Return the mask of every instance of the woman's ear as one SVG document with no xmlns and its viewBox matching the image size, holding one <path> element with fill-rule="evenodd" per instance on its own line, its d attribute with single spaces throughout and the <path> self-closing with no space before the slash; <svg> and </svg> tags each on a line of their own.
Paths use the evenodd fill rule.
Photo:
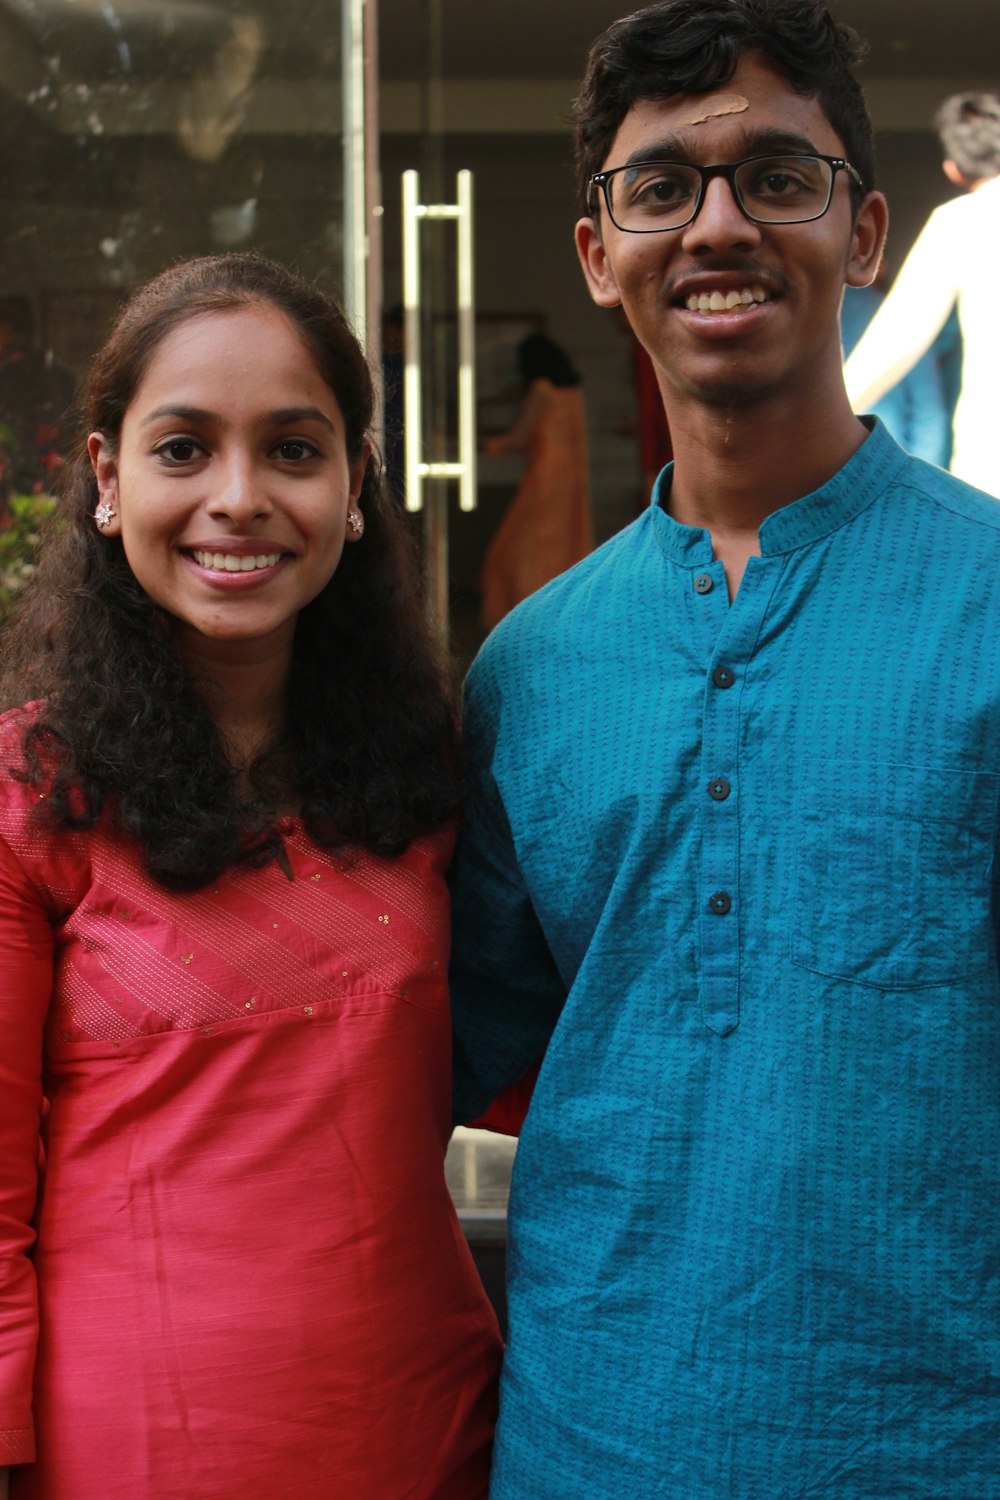
<svg viewBox="0 0 1000 1500">
<path fill-rule="evenodd" d="M 87 440 L 87 450 L 97 483 L 98 503 L 94 513 L 94 519 L 101 533 L 108 536 L 120 536 L 121 532 L 117 462 L 103 433 L 92 431 Z"/>
<path fill-rule="evenodd" d="M 349 501 L 352 506 L 358 501 L 372 454 L 371 443 L 365 442 L 357 458 L 349 464 Z"/>
</svg>

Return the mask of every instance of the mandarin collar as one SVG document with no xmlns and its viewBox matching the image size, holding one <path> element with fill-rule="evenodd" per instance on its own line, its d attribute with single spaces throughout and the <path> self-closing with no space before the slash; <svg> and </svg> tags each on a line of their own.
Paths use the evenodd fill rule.
<svg viewBox="0 0 1000 1500">
<path fill-rule="evenodd" d="M 847 462 L 824 486 L 766 516 L 759 530 L 760 556 L 774 556 L 793 551 L 822 539 L 857 516 L 884 492 L 908 457 L 878 418 L 867 418 L 864 423 L 871 428 L 869 436 Z M 665 555 L 682 566 L 705 567 L 714 560 L 710 535 L 707 530 L 678 523 L 669 513 L 669 497 L 674 468 L 672 463 L 661 472 L 654 487 L 650 503 L 654 532 Z"/>
</svg>

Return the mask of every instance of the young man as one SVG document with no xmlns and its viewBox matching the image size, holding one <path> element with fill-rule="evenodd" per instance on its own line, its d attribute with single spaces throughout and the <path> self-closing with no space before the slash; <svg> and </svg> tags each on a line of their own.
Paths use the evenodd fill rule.
<svg viewBox="0 0 1000 1500">
<path fill-rule="evenodd" d="M 992 889 L 1000 781 L 1000 506 L 904 452 L 851 414 L 842 381 L 838 315 L 843 289 L 875 275 L 887 218 L 872 182 L 870 127 L 850 68 L 855 46 L 815 0 L 667 0 L 617 24 L 594 46 L 577 113 L 584 214 L 575 231 L 584 274 L 599 305 L 621 305 L 656 366 L 676 453 L 642 519 L 514 611 L 488 641 L 469 678 L 466 724 L 472 786 L 455 881 L 455 1044 L 459 1116 L 469 1118 L 545 1051 L 518 1154 L 510 1206 L 510 1341 L 497 1443 L 493 1500 L 996 1500 L 1000 1493 L 1000 982 Z"/>
<path fill-rule="evenodd" d="M 964 190 L 963 196 L 943 204 L 932 214 L 907 257 L 886 300 L 860 340 L 845 369 L 848 392 L 857 409 L 866 410 L 911 369 L 936 338 L 957 305 L 962 336 L 962 381 L 953 421 L 952 473 L 1000 497 L 1000 451 L 996 439 L 997 385 L 1000 374 L 1000 307 L 994 290 L 1000 241 L 1000 96 L 966 92 L 944 100 L 936 119 L 944 155 L 943 169 L 950 182 Z"/>
</svg>

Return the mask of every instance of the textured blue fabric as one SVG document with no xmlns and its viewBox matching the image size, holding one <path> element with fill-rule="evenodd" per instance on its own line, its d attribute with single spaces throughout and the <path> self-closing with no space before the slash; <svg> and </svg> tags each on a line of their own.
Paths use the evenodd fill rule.
<svg viewBox="0 0 1000 1500">
<path fill-rule="evenodd" d="M 458 1116 L 470 1117 L 549 1043 L 515 1165 L 510 1211 L 510 1340 L 495 1461 L 494 1500 L 996 1500 L 1000 1495 L 1000 1000 L 994 863 L 1000 784 L 1000 504 L 904 453 L 880 425 L 828 486 L 771 515 L 732 606 L 707 534 L 668 517 L 669 469 L 643 518 L 517 609 L 487 641 L 468 679 L 466 727 L 474 781 L 455 877 L 454 997 Z"/>
</svg>

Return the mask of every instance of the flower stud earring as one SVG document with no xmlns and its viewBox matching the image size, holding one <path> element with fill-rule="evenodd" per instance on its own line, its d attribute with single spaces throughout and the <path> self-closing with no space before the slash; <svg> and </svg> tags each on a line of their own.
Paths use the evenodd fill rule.
<svg viewBox="0 0 1000 1500">
<path fill-rule="evenodd" d="M 353 506 L 348 509 L 347 516 L 347 526 L 351 534 L 350 540 L 359 540 L 364 533 L 365 525 L 363 514 Z"/>
<path fill-rule="evenodd" d="M 110 502 L 106 501 L 102 501 L 97 506 L 94 513 L 94 519 L 99 529 L 103 530 L 108 527 L 117 514 L 116 510 Z"/>
</svg>

